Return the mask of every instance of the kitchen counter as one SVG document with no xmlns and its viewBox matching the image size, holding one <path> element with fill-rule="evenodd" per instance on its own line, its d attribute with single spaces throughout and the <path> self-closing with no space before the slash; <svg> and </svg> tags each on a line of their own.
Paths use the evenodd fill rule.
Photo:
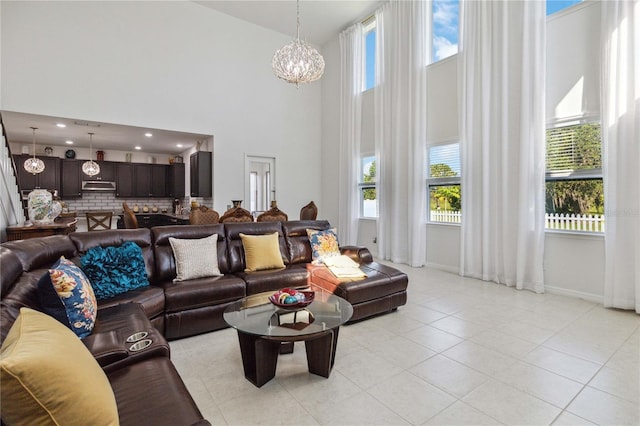
<svg viewBox="0 0 640 426">
<path fill-rule="evenodd" d="M 177 215 L 173 213 L 151 212 L 145 213 L 139 212 L 135 214 L 138 222 L 138 226 L 142 228 L 150 228 L 155 226 L 178 225 L 189 225 L 189 215 Z M 123 219 L 118 221 L 118 228 L 125 228 Z M 119 213 L 122 215 L 125 213 Z"/>
</svg>

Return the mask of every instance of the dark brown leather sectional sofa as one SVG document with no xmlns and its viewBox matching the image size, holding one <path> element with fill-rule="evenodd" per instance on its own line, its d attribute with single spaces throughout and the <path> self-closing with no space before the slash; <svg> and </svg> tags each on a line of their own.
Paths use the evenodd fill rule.
<svg viewBox="0 0 640 426">
<path fill-rule="evenodd" d="M 308 265 L 312 257 L 306 229 L 324 230 L 330 228 L 328 221 L 291 221 L 217 224 L 213 225 L 163 226 L 150 229 L 116 230 L 78 233 L 2 243 L 0 247 L 1 304 L 0 311 L 0 343 L 4 340 L 22 306 L 40 310 L 37 293 L 37 281 L 61 255 L 79 264 L 81 256 L 95 246 L 117 246 L 131 240 L 141 247 L 150 285 L 100 302 L 96 323 L 92 334 L 83 340 L 107 375 L 115 394 L 121 424 L 167 424 L 176 425 L 207 424 L 170 360 L 167 339 L 175 339 L 226 328 L 222 313 L 228 305 L 245 296 L 286 287 L 305 287 L 309 285 Z M 354 307 L 352 322 L 392 310 L 406 303 L 407 276 L 398 270 L 374 262 L 370 252 L 361 247 L 340 247 L 343 252 L 359 262 L 368 275 L 364 280 L 341 284 L 335 292 L 350 301 Z M 206 237 L 218 233 L 217 249 L 219 269 L 223 276 L 202 278 L 173 283 L 176 274 L 175 263 L 169 237 L 186 239 Z M 279 248 L 286 268 L 246 273 L 243 246 L 239 234 L 257 235 L 279 233 Z M 128 351 L 122 340 L 132 332 L 149 331 L 153 343 L 149 348 L 135 353 Z"/>
</svg>

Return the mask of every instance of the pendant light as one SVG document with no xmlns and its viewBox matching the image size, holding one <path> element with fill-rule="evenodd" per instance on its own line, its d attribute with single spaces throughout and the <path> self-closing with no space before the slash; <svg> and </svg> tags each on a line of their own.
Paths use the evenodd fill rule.
<svg viewBox="0 0 640 426">
<path fill-rule="evenodd" d="M 40 158 L 36 158 L 36 154 L 35 135 L 37 128 L 35 127 L 31 127 L 33 134 L 33 156 L 27 159 L 24 163 L 24 167 L 26 171 L 35 175 L 40 173 L 44 171 L 45 167 L 44 163 Z"/>
<path fill-rule="evenodd" d="M 324 60 L 320 53 L 310 45 L 304 41 L 300 40 L 299 32 L 300 28 L 299 7 L 299 0 L 297 0 L 296 27 L 296 39 L 276 51 L 272 59 L 272 68 L 274 73 L 277 77 L 290 83 L 294 83 L 298 88 L 301 83 L 307 83 L 318 80 L 323 74 L 325 65 Z"/>
<path fill-rule="evenodd" d="M 100 173 L 100 167 L 97 163 L 92 160 L 92 138 L 95 133 L 88 133 L 90 136 L 90 156 L 89 161 L 84 162 L 82 166 L 82 170 L 86 175 L 90 176 L 94 176 Z"/>
</svg>

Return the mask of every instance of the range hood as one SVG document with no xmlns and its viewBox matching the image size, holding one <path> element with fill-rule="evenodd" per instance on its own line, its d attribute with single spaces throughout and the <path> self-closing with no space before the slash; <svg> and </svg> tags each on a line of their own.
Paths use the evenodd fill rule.
<svg viewBox="0 0 640 426">
<path fill-rule="evenodd" d="M 111 181 L 94 180 L 82 181 L 82 191 L 116 191 L 116 186 L 115 182 Z"/>
</svg>

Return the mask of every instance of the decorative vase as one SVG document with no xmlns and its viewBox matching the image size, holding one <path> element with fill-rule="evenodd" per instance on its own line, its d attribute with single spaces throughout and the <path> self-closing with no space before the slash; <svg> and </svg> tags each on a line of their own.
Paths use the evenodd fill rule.
<svg viewBox="0 0 640 426">
<path fill-rule="evenodd" d="M 97 152 L 96 150 L 97 161 L 104 161 L 104 157 L 105 153 L 103 150 L 98 150 Z"/>
<path fill-rule="evenodd" d="M 132 210 L 133 210 L 134 213 L 138 213 L 139 212 L 139 208 L 137 204 L 135 204 Z"/>
<path fill-rule="evenodd" d="M 155 205 L 152 206 L 152 211 L 153 213 L 157 213 L 158 211 L 158 207 Z"/>
<path fill-rule="evenodd" d="M 146 204 L 143 206 L 143 210 L 142 208 L 143 213 L 147 213 L 149 212 L 149 208 Z"/>
<path fill-rule="evenodd" d="M 56 217 L 61 213 L 62 209 L 60 202 L 54 201 L 51 193 L 44 189 L 35 189 L 28 194 L 28 212 L 29 218 L 33 224 L 40 225 L 53 223 Z"/>
</svg>

